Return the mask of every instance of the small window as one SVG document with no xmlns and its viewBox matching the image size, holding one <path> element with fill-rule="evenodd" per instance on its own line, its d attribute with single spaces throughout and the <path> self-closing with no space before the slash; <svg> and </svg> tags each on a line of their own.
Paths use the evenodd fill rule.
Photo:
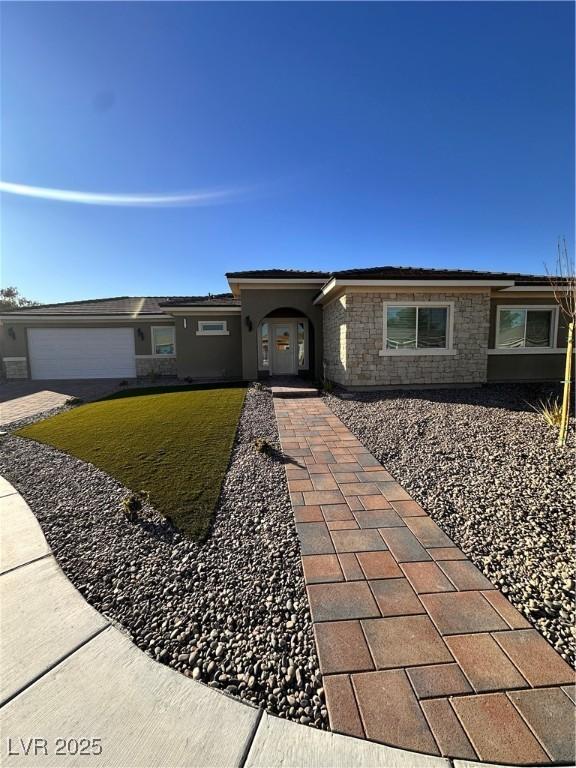
<svg viewBox="0 0 576 768">
<path fill-rule="evenodd" d="M 448 306 L 385 305 L 385 325 L 386 331 L 385 346 L 387 350 L 432 349 L 444 349 L 448 348 L 449 310 Z"/>
<path fill-rule="evenodd" d="M 164 355 L 175 355 L 175 331 L 174 327 L 167 326 L 163 327 L 157 326 L 159 327 L 152 327 L 152 354 L 157 356 Z"/>
<path fill-rule="evenodd" d="M 496 348 L 505 349 L 513 349 L 531 347 L 541 348 L 554 346 L 553 341 L 553 335 L 555 315 L 555 309 L 550 307 L 543 308 L 511 307 L 499 307 L 497 313 L 496 340 Z"/>
<path fill-rule="evenodd" d="M 198 321 L 198 326 L 197 335 L 229 335 L 227 327 L 227 321 L 219 320 L 212 321 Z"/>
</svg>

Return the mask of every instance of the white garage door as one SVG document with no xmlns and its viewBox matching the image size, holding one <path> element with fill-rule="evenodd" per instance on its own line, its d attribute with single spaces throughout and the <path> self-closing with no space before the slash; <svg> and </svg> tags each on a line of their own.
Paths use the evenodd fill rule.
<svg viewBox="0 0 576 768">
<path fill-rule="evenodd" d="M 28 345 L 32 379 L 80 379 L 103 378 L 125 378 L 136 377 L 135 364 L 134 330 L 130 328 L 59 328 L 57 329 L 28 329 Z"/>
</svg>

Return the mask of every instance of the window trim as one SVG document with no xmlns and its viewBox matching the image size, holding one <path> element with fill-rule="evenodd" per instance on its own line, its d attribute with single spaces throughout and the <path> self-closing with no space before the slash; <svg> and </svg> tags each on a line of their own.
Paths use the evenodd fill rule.
<svg viewBox="0 0 576 768">
<path fill-rule="evenodd" d="M 382 348 L 379 352 L 379 356 L 391 356 L 389 357 L 435 355 L 454 356 L 458 354 L 457 350 L 453 347 L 454 333 L 454 301 L 428 301 L 424 300 L 416 301 L 396 301 L 388 300 L 383 302 L 383 343 Z M 387 331 L 387 313 L 389 307 L 402 307 L 443 308 L 447 309 L 446 347 L 433 348 L 418 348 L 390 349 L 386 347 Z M 416 328 L 418 322 L 416 318 Z"/>
<path fill-rule="evenodd" d="M 226 336 L 231 334 L 228 329 L 227 320 L 213 319 L 209 320 L 197 320 L 197 326 L 196 335 L 201 336 Z M 203 326 L 208 325 L 213 325 L 216 323 L 222 324 L 222 330 L 214 331 L 216 330 L 204 330 Z"/>
<path fill-rule="evenodd" d="M 176 358 L 176 329 L 174 325 L 164 325 L 160 326 L 156 325 L 157 326 L 151 326 L 150 335 L 151 343 L 151 357 L 164 359 L 169 358 Z M 157 354 L 155 350 L 154 331 L 158 329 L 163 330 L 169 329 L 172 331 L 173 341 L 172 341 L 174 352 L 170 354 Z"/>
<path fill-rule="evenodd" d="M 541 353 L 545 350 L 553 350 L 557 349 L 559 318 L 558 305 L 503 304 L 497 306 L 495 322 L 494 351 L 501 354 L 518 354 Z M 500 316 L 502 310 L 506 311 L 513 310 L 520 310 L 526 312 L 524 327 L 524 342 L 523 346 L 517 347 L 509 347 L 499 346 L 500 324 Z M 552 312 L 552 317 L 550 327 L 550 334 L 548 346 L 542 346 L 526 347 L 526 339 L 527 311 L 541 311 Z"/>
</svg>

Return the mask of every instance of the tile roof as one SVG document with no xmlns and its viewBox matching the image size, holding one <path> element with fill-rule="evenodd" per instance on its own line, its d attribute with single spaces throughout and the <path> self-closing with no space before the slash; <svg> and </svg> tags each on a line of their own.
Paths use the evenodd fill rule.
<svg viewBox="0 0 576 768">
<path fill-rule="evenodd" d="M 113 316 L 124 315 L 128 317 L 143 317 L 150 315 L 168 314 L 170 306 L 240 306 L 240 300 L 233 297 L 232 293 L 224 293 L 204 296 L 122 297 L 116 297 L 100 299 L 94 299 L 18 308 L 14 310 L 6 310 L 5 313 L 14 315 L 65 316 L 69 317 L 102 316 L 109 315 Z"/>
<path fill-rule="evenodd" d="M 228 278 L 277 279 L 321 279 L 325 281 L 334 278 L 342 280 L 511 280 L 518 286 L 550 286 L 549 276 L 516 273 L 467 270 L 383 266 L 326 272 L 307 270 L 269 269 L 225 273 Z M 173 307 L 180 306 L 214 307 L 240 306 L 241 300 L 229 292 L 204 296 L 116 297 L 50 304 L 6 310 L 1 314 L 82 317 L 88 316 L 123 315 L 130 317 L 165 314 Z"/>
<path fill-rule="evenodd" d="M 473 270 L 426 268 L 395 266 L 384 266 L 380 267 L 362 268 L 334 271 L 330 276 L 339 279 L 375 279 L 392 280 L 396 279 L 409 280 L 500 280 L 521 281 L 527 284 L 549 284 L 549 278 L 545 275 L 529 275 L 517 273 Z"/>
<path fill-rule="evenodd" d="M 549 285 L 549 277 L 545 275 L 533 275 L 517 273 L 474 270 L 423 268 L 399 266 L 380 266 L 375 267 L 328 271 L 277 269 L 251 270 L 226 273 L 226 277 L 231 280 L 244 278 L 261 279 L 296 279 L 300 278 L 323 279 L 328 280 L 333 278 L 349 280 L 359 279 L 390 280 L 506 280 L 514 281 L 519 285 Z"/>
<path fill-rule="evenodd" d="M 102 315 L 119 315 L 136 316 L 162 314 L 164 310 L 160 307 L 160 302 L 166 301 L 168 297 L 135 297 L 123 296 L 107 298 L 83 300 L 79 301 L 40 305 L 32 307 L 24 307 L 7 311 L 11 314 L 69 316 Z"/>
<path fill-rule="evenodd" d="M 224 293 L 220 294 L 210 294 L 203 296 L 171 297 L 161 303 L 161 306 L 167 308 L 177 306 L 220 306 L 224 307 L 229 306 L 240 306 L 241 302 L 240 298 L 236 298 L 230 293 Z"/>
<path fill-rule="evenodd" d="M 281 269 L 262 269 L 260 270 L 251 270 L 231 272 L 226 273 L 227 279 L 241 278 L 268 279 L 277 279 L 281 278 L 288 279 L 329 279 L 333 273 L 325 271 L 303 270 Z"/>
</svg>

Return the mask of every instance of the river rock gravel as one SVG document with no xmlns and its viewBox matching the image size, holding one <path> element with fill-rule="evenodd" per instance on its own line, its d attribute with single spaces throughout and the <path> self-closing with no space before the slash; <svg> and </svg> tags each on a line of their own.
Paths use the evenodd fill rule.
<svg viewBox="0 0 576 768">
<path fill-rule="evenodd" d="M 574 663 L 576 644 L 574 628 L 574 575 L 576 563 L 574 540 L 574 513 L 576 509 L 576 454 L 573 428 L 566 448 L 555 447 L 556 433 L 528 406 L 548 393 L 537 387 L 491 386 L 475 389 L 326 395 L 326 403 L 422 506 L 464 552 L 569 662 Z"/>
<path fill-rule="evenodd" d="M 0 472 L 18 488 L 37 517 L 62 569 L 88 602 L 127 631 L 135 643 L 150 656 L 188 676 L 287 719 L 327 729 L 328 721 L 303 578 L 298 544 L 282 461 L 255 450 L 254 439 L 264 438 L 277 449 L 279 445 L 271 393 L 263 388 L 249 387 L 210 537 L 201 545 L 183 536 L 149 506 L 144 509 L 145 518 L 131 524 L 119 510 L 127 489 L 97 468 L 49 447 L 8 434 L 1 438 Z"/>
</svg>

